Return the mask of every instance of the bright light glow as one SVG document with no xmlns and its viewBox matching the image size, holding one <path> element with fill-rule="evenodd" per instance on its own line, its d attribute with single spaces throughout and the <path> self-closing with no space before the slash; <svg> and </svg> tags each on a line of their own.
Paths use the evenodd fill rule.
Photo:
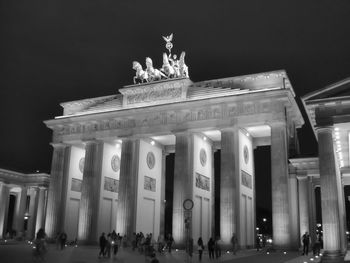
<svg viewBox="0 0 350 263">
<path fill-rule="evenodd" d="M 268 243 L 272 243 L 274 241 L 272 239 L 268 239 L 267 241 Z"/>
<path fill-rule="evenodd" d="M 337 127 L 334 128 L 335 131 L 339 131 L 339 128 Z"/>
<path fill-rule="evenodd" d="M 318 255 L 322 256 L 324 254 L 321 253 Z"/>
<path fill-rule="evenodd" d="M 39 170 L 36 170 L 37 173 L 39 173 Z"/>
<path fill-rule="evenodd" d="M 315 258 L 318 258 L 320 256 L 316 255 Z"/>
<path fill-rule="evenodd" d="M 178 251 L 178 249 L 175 250 Z"/>
<path fill-rule="evenodd" d="M 285 250 L 283 253 L 286 254 Z"/>
<path fill-rule="evenodd" d="M 7 240 L 5 238 L 5 242 L 7 242 Z"/>
<path fill-rule="evenodd" d="M 204 136 L 203 139 L 205 141 L 208 139 Z"/>
<path fill-rule="evenodd" d="M 346 231 L 347 236 L 349 233 L 349 231 Z"/>
<path fill-rule="evenodd" d="M 266 222 L 268 220 L 265 218 L 263 218 L 263 222 Z"/>
<path fill-rule="evenodd" d="M 336 136 L 339 136 L 340 134 L 337 130 L 335 133 Z"/>
<path fill-rule="evenodd" d="M 321 227 L 322 226 L 319 222 L 317 225 L 317 227 Z"/>
<path fill-rule="evenodd" d="M 35 245 L 34 247 L 33 245 L 33 249 L 36 249 Z"/>
<path fill-rule="evenodd" d="M 229 254 L 231 252 L 228 251 L 225 253 Z"/>
<path fill-rule="evenodd" d="M 28 216 L 24 216 L 25 221 L 27 218 L 28 220 Z"/>
<path fill-rule="evenodd" d="M 266 253 L 269 254 L 269 252 Z"/>
<path fill-rule="evenodd" d="M 118 149 L 120 148 L 120 144 L 118 142 L 116 145 L 117 150 Z"/>
<path fill-rule="evenodd" d="M 246 136 L 249 137 L 250 136 L 249 133 L 246 133 Z"/>
<path fill-rule="evenodd" d="M 340 141 L 337 140 L 336 143 L 338 145 L 342 144 L 340 142 Z"/>
<path fill-rule="evenodd" d="M 78 247 L 78 245 L 75 245 L 75 247 Z"/>
<path fill-rule="evenodd" d="M 155 145 L 155 142 L 153 141 L 149 142 L 152 144 L 150 145 Z"/>
<path fill-rule="evenodd" d="M 314 258 L 310 258 L 310 261 L 314 261 Z"/>
<path fill-rule="evenodd" d="M 259 231 L 259 227 L 256 227 L 256 230 Z"/>
</svg>

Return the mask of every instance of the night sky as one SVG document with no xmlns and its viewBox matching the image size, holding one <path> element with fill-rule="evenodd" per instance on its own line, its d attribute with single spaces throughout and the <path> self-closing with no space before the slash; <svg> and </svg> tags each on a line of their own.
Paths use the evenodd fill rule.
<svg viewBox="0 0 350 263">
<path fill-rule="evenodd" d="M 134 59 L 144 64 L 145 57 L 151 57 L 156 67 L 161 67 L 165 43 L 161 36 L 174 32 L 173 53 L 179 54 L 182 50 L 186 50 L 186 63 L 189 67 L 191 80 L 196 81 L 285 69 L 298 97 L 350 76 L 350 0 L 268 1 L 255 0 L 231 1 L 134 1 L 50 0 L 44 1 L 32 0 L 0 1 L 0 37 L 1 41 L 0 58 L 0 112 L 1 126 L 0 167 L 25 172 L 40 171 L 49 172 L 51 163 L 51 131 L 44 126 L 43 121 L 62 114 L 61 102 L 93 97 L 115 94 L 120 87 L 131 84 L 134 73 L 130 65 Z M 317 150 L 310 128 L 306 127 L 300 133 L 301 148 L 304 155 L 316 154 Z"/>
</svg>

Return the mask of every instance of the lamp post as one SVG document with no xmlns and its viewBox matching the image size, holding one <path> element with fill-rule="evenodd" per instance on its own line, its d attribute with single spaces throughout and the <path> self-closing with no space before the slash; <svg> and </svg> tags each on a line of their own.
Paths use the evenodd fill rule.
<svg viewBox="0 0 350 263">
<path fill-rule="evenodd" d="M 190 199 L 186 199 L 183 203 L 184 212 L 186 233 L 186 246 L 187 258 L 187 262 L 190 262 L 190 256 L 192 259 L 192 254 L 193 248 L 190 246 L 193 245 L 193 242 L 190 242 L 191 238 L 192 238 L 191 235 L 192 217 L 192 209 L 194 205 L 193 201 Z"/>
</svg>

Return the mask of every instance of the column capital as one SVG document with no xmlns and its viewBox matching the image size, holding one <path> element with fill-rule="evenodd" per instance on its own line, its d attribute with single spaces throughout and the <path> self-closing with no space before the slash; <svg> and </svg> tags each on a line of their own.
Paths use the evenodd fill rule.
<svg viewBox="0 0 350 263">
<path fill-rule="evenodd" d="M 322 133 L 333 133 L 333 126 L 317 126 L 315 129 L 317 134 Z"/>
<path fill-rule="evenodd" d="M 305 180 L 305 182 L 308 178 L 308 176 L 306 175 L 298 175 L 295 177 L 299 180 L 297 181 L 301 181 Z"/>
<path fill-rule="evenodd" d="M 270 126 L 271 129 L 275 127 L 287 127 L 287 125 L 286 121 L 280 121 L 282 120 L 278 121 L 269 122 L 267 125 Z"/>
<path fill-rule="evenodd" d="M 68 146 L 69 145 L 62 142 L 51 142 L 50 145 L 54 148 L 64 148 Z"/>
<path fill-rule="evenodd" d="M 235 126 L 224 127 L 219 129 L 219 130 L 221 133 L 224 132 L 228 131 L 235 132 L 239 130 L 239 127 L 235 125 Z"/>
</svg>

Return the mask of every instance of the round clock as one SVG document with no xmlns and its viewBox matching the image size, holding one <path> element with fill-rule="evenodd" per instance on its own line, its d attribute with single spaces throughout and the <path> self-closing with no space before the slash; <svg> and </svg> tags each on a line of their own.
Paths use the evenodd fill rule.
<svg viewBox="0 0 350 263">
<path fill-rule="evenodd" d="M 192 200 L 191 199 L 188 199 L 184 200 L 183 204 L 183 208 L 186 210 L 191 210 L 193 208 L 194 204 Z"/>
<path fill-rule="evenodd" d="M 114 172 L 118 172 L 120 168 L 120 159 L 118 155 L 113 155 L 111 161 L 111 165 L 112 169 Z"/>
<path fill-rule="evenodd" d="M 205 166 L 207 159 L 206 151 L 202 148 L 200 151 L 199 156 L 201 165 L 204 166 Z"/>
<path fill-rule="evenodd" d="M 155 157 L 153 152 L 148 152 L 146 159 L 147 164 L 149 168 L 149 169 L 153 169 L 155 165 Z"/>
<path fill-rule="evenodd" d="M 249 159 L 249 151 L 247 146 L 245 144 L 243 151 L 244 160 L 246 164 L 248 163 Z"/>
<path fill-rule="evenodd" d="M 84 168 L 85 159 L 83 156 L 79 161 L 79 169 L 82 174 L 84 170 Z"/>
</svg>

